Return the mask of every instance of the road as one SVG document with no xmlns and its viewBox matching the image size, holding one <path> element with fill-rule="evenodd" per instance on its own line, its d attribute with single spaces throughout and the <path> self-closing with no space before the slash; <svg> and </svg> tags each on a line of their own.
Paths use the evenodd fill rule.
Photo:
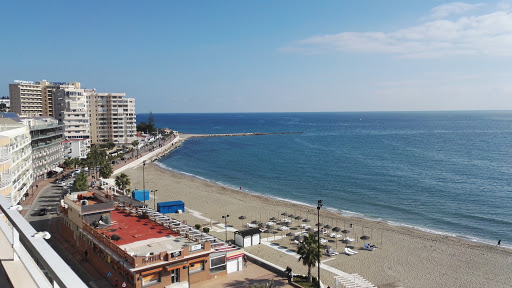
<svg viewBox="0 0 512 288">
<path fill-rule="evenodd" d="M 50 231 L 51 218 L 58 215 L 58 207 L 61 197 L 64 188 L 58 186 L 54 184 L 51 184 L 41 190 L 36 197 L 32 205 L 27 205 L 23 207 L 29 211 L 25 214 L 25 219 L 38 231 Z M 41 208 L 48 208 L 48 214 L 43 216 L 39 216 L 39 212 Z M 71 179 L 66 181 L 67 183 L 74 181 Z"/>
</svg>

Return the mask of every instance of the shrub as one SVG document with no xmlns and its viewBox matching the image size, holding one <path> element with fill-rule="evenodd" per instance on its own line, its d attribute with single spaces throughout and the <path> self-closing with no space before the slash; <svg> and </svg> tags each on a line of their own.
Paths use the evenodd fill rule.
<svg viewBox="0 0 512 288">
<path fill-rule="evenodd" d="M 195 224 L 195 228 L 199 230 L 200 228 L 201 230 L 201 225 L 199 224 Z"/>
<path fill-rule="evenodd" d="M 203 232 L 208 233 L 209 233 L 210 229 L 209 227 L 203 227 Z"/>
</svg>

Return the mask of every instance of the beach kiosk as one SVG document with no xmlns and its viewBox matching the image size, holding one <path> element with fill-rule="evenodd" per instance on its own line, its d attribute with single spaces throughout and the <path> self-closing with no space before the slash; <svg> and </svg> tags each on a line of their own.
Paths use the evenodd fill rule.
<svg viewBox="0 0 512 288">
<path fill-rule="evenodd" d="M 184 212 L 185 210 L 185 205 L 183 201 L 178 200 L 178 201 L 161 202 L 157 203 L 157 211 L 163 214 L 172 213 L 178 213 L 178 211 Z"/>
<path fill-rule="evenodd" d="M 147 190 L 134 190 L 132 193 L 132 198 L 138 201 L 142 201 L 149 200 L 149 190 L 145 189 Z"/>
<path fill-rule="evenodd" d="M 261 231 L 257 228 L 253 228 L 249 229 L 237 231 L 236 231 L 234 236 L 235 244 L 240 247 L 247 247 L 257 245 L 261 243 L 261 239 L 260 235 Z"/>
</svg>

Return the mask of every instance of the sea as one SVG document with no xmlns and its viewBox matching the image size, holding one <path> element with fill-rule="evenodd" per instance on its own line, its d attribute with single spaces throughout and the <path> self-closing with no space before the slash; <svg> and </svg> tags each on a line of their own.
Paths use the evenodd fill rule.
<svg viewBox="0 0 512 288">
<path fill-rule="evenodd" d="M 500 238 L 503 247 L 512 248 L 512 111 L 445 111 L 441 112 L 348 112 L 316 113 L 230 113 L 208 114 L 153 114 L 156 127 L 167 128 L 184 133 L 217 134 L 255 132 L 269 133 L 302 132 L 297 134 L 278 134 L 259 136 L 195 138 L 188 140 L 179 148 L 158 160 L 157 164 L 167 169 L 236 189 L 316 207 L 318 199 L 323 201 L 323 208 L 345 215 L 365 218 L 418 229 L 429 232 L 454 236 L 468 240 L 495 245 Z M 137 122 L 148 121 L 148 114 L 137 114 Z"/>
</svg>

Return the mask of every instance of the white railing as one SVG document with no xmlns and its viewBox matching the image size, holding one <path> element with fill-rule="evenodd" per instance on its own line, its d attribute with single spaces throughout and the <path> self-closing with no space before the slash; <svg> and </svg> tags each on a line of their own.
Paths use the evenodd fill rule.
<svg viewBox="0 0 512 288">
<path fill-rule="evenodd" d="M 2 196 L 0 196 L 0 212 L 5 216 L 6 221 L 0 220 L 0 237 L 3 237 L 10 245 L 4 249 L 11 249 L 8 253 L 13 253 L 11 259 L 14 263 L 21 263 L 20 268 L 24 270 L 31 278 L 26 280 L 32 280 L 35 285 L 29 287 L 76 287 L 83 288 L 87 287 L 82 281 L 74 272 L 51 247 L 44 238 L 50 234 L 40 233 L 33 228 L 15 208 L 10 205 L 10 201 Z M 12 281 L 19 281 L 22 274 L 17 271 L 6 271 L 7 277 Z"/>
</svg>

